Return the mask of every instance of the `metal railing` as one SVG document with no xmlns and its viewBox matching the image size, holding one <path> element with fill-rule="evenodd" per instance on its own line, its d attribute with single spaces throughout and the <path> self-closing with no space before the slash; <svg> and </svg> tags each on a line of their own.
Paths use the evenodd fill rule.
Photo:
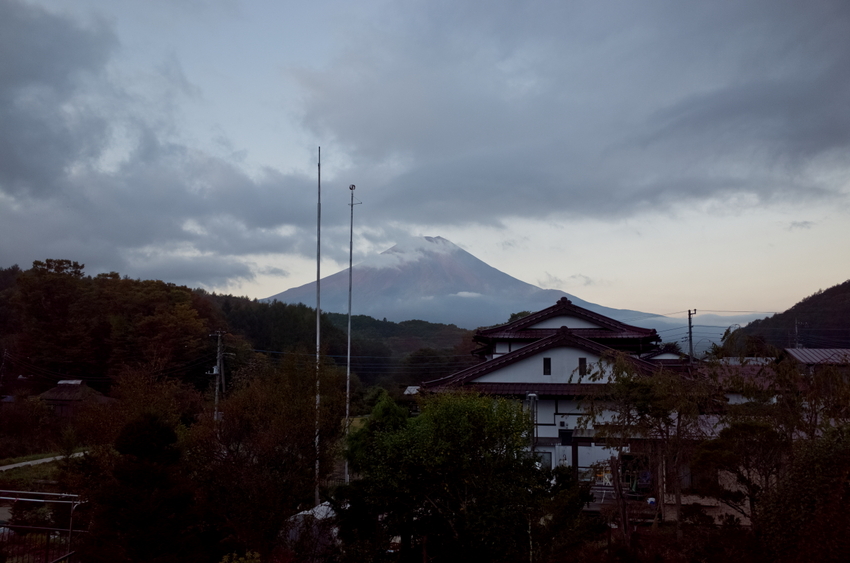
<svg viewBox="0 0 850 563">
<path fill-rule="evenodd" d="M 10 525 L 0 527 L 0 563 L 55 563 L 61 561 L 69 563 L 76 563 L 75 554 L 67 530 L 47 527 Z"/>
<path fill-rule="evenodd" d="M 0 525 L 0 563 L 56 563 L 62 561 L 70 563 L 75 561 L 74 552 L 74 545 L 78 536 L 83 530 L 74 529 L 73 524 L 74 511 L 80 504 L 79 496 L 74 494 L 28 491 L 0 490 L 0 503 L 5 501 L 14 507 L 17 503 L 32 506 L 44 505 L 52 507 L 51 511 L 55 511 L 58 506 L 69 506 L 65 516 L 68 521 L 67 526 L 59 527 L 29 525 L 33 522 L 19 521 Z"/>
</svg>

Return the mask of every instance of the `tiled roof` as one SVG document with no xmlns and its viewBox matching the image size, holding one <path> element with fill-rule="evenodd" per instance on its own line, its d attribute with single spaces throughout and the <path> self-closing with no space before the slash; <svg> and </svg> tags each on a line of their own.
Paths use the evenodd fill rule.
<svg viewBox="0 0 850 563">
<path fill-rule="evenodd" d="M 518 331 L 522 331 L 538 323 L 551 318 L 567 314 L 592 322 L 611 332 L 627 332 L 632 333 L 632 337 L 637 336 L 657 336 L 656 330 L 632 326 L 610 318 L 573 304 L 568 298 L 562 297 L 555 305 L 506 324 L 488 329 L 479 330 L 478 335 L 489 337 L 507 332 L 514 334 Z"/>
<path fill-rule="evenodd" d="M 733 363 L 722 361 L 697 364 L 693 370 L 696 376 L 714 379 L 725 389 L 731 391 L 738 389 L 742 385 L 753 388 L 765 390 L 769 388 L 774 377 L 771 371 L 775 368 L 772 363 L 755 362 L 751 363 Z"/>
<path fill-rule="evenodd" d="M 423 383 L 423 387 L 461 386 L 477 378 L 549 349 L 564 346 L 572 346 L 603 356 L 616 351 L 606 346 L 576 335 L 571 330 L 562 328 L 557 330 L 554 334 L 513 351 L 443 378 Z M 650 373 L 656 368 L 651 363 L 629 356 L 624 356 L 638 369 L 646 373 Z"/>
<path fill-rule="evenodd" d="M 60 381 L 57 386 L 42 393 L 40 397 L 48 401 L 82 401 L 88 399 L 100 400 L 105 398 L 102 393 L 80 382 L 74 382 L 78 380 L 66 380 Z"/>
<path fill-rule="evenodd" d="M 644 338 L 650 335 L 647 331 L 651 331 L 653 329 L 639 329 L 639 332 L 627 330 L 616 332 L 604 329 L 582 328 L 570 328 L 570 332 L 588 339 L 615 339 Z M 496 332 L 492 329 L 489 329 L 486 335 L 487 339 L 500 340 L 512 339 L 517 340 L 537 340 L 551 335 L 561 329 L 558 328 L 549 328 L 545 329 L 535 329 L 513 330 L 507 329 Z"/>
</svg>

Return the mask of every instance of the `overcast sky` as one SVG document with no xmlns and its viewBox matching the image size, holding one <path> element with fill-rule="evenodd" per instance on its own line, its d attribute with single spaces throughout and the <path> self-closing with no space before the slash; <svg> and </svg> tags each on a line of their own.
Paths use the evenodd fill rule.
<svg viewBox="0 0 850 563">
<path fill-rule="evenodd" d="M 808 294 L 850 279 L 850 3 L 843 0 L 670 2 L 384 0 L 289 2 L 257 0 L 0 0 L 0 267 L 59 257 L 84 262 L 88 273 L 107 271 L 262 298 L 315 279 L 317 147 L 322 146 L 323 276 L 348 266 L 349 184 L 356 184 L 355 262 L 410 235 L 442 236 L 510 275 L 543 287 L 560 289 L 603 305 L 662 313 L 685 310 L 783 311 Z"/>
</svg>

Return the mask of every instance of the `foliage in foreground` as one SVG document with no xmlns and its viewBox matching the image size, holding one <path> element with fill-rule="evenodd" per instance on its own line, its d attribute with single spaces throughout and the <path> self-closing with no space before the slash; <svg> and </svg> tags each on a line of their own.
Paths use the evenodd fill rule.
<svg viewBox="0 0 850 563">
<path fill-rule="evenodd" d="M 278 535 L 290 516 L 313 505 L 315 450 L 315 363 L 306 355 L 293 355 L 279 367 L 261 361 L 244 369 L 230 395 L 220 403 L 221 420 L 216 420 L 210 406 L 187 424 L 181 406 L 182 387 L 151 379 L 151 392 L 126 395 L 137 399 L 125 406 L 116 439 L 94 448 L 83 458 L 70 460 L 61 478 L 63 488 L 81 492 L 89 503 L 78 514 L 79 521 L 90 520 L 90 535 L 84 550 L 87 561 L 219 561 L 227 553 L 259 552 L 266 561 L 280 541 Z M 343 407 L 342 382 L 336 369 L 322 366 L 322 478 L 331 471 L 335 445 L 341 430 L 338 423 Z"/>
<path fill-rule="evenodd" d="M 567 468 L 553 473 L 543 470 L 527 450 L 532 425 L 529 416 L 518 403 L 503 399 L 463 393 L 433 395 L 422 400 L 420 416 L 410 418 L 386 396 L 377 404 L 368 425 L 352 435 L 348 451 L 353 467 L 363 475 L 336 499 L 341 513 L 341 533 L 351 559 L 387 551 L 391 538 L 398 536 L 403 559 L 416 553 L 418 558 L 502 561 L 528 560 L 529 550 L 544 553 L 555 545 L 580 541 L 581 511 L 590 494 L 576 482 Z"/>
</svg>

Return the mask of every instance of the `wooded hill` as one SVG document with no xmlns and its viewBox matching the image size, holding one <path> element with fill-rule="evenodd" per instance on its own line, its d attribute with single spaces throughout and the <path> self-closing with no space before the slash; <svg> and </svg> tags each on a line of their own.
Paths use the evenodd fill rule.
<svg viewBox="0 0 850 563">
<path fill-rule="evenodd" d="M 740 330 L 743 335 L 763 339 L 766 343 L 779 348 L 794 347 L 798 342 L 801 347 L 822 348 L 850 348 L 850 280 L 824 290 L 821 290 L 803 299 L 785 312 L 752 322 Z"/>
<path fill-rule="evenodd" d="M 186 381 L 203 391 L 210 383 L 209 372 L 216 359 L 216 330 L 226 331 L 226 372 L 235 372 L 255 354 L 264 354 L 277 359 L 286 354 L 315 354 L 315 309 L 302 305 L 261 302 L 244 297 L 216 294 L 156 280 L 135 280 L 113 273 L 86 276 L 83 264 L 66 260 L 35 261 L 31 269 L 23 270 L 16 266 L 0 269 L 0 347 L 4 356 L 0 368 L 0 394 L 43 391 L 62 379 L 82 379 L 93 387 L 106 392 L 116 377 L 128 370 L 141 370 Z M 473 364 L 471 332 L 457 327 L 420 321 L 390 322 L 355 315 L 352 325 L 352 371 L 366 386 L 380 384 L 392 389 L 442 375 Z M 322 352 L 344 368 L 347 349 L 347 315 L 322 314 Z"/>
</svg>

